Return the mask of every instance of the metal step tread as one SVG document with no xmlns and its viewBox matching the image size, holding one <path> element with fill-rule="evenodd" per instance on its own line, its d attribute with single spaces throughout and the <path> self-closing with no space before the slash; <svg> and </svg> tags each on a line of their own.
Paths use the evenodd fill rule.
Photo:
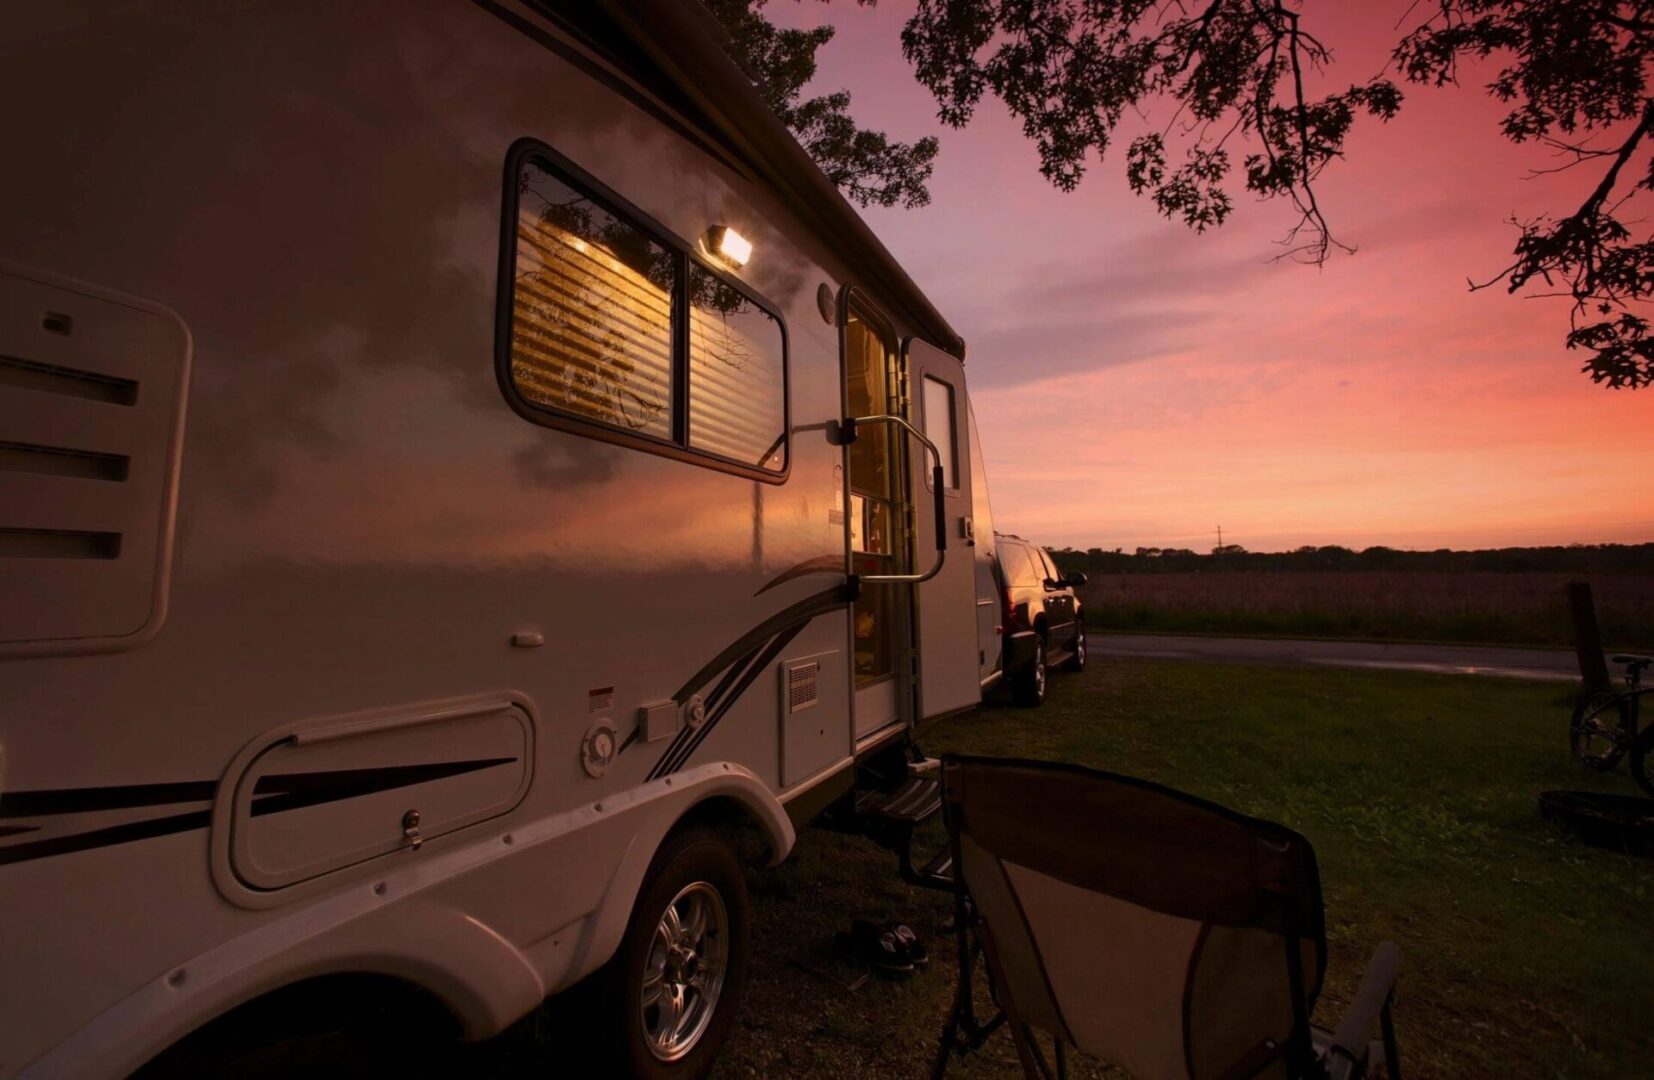
<svg viewBox="0 0 1654 1080">
<path fill-rule="evenodd" d="M 945 882 L 951 883 L 953 879 L 953 856 L 951 850 L 945 847 L 918 872 L 920 878 L 928 881 Z"/>
<path fill-rule="evenodd" d="M 893 787 L 859 792 L 856 799 L 856 809 L 859 814 L 894 822 L 917 824 L 939 812 L 941 808 L 941 785 L 939 780 L 924 776 L 909 776 Z"/>
</svg>

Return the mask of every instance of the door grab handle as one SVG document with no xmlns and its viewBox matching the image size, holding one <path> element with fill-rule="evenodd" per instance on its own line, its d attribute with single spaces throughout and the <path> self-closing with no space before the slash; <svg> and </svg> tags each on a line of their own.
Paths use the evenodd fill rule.
<svg viewBox="0 0 1654 1080">
<path fill-rule="evenodd" d="M 923 574 L 856 575 L 851 565 L 846 571 L 849 577 L 858 578 L 861 583 L 903 583 L 918 584 L 929 580 L 939 573 L 945 562 L 947 537 L 946 530 L 946 509 L 943 467 L 938 449 L 926 435 L 904 418 L 888 414 L 848 418 L 838 425 L 836 440 L 841 445 L 847 445 L 857 438 L 859 426 L 863 424 L 888 423 L 904 429 L 921 443 L 929 452 L 934 462 L 932 470 L 937 557 L 933 566 Z"/>
</svg>

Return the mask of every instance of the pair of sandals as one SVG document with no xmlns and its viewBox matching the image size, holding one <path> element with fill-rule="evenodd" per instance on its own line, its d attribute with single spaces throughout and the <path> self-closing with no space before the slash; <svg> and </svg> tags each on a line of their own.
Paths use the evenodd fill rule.
<svg viewBox="0 0 1654 1080">
<path fill-rule="evenodd" d="M 879 974 L 891 977 L 911 976 L 916 970 L 928 964 L 928 952 L 908 925 L 893 922 L 874 924 L 865 920 L 855 920 L 849 932 L 840 931 L 835 938 L 835 948 L 844 959 L 870 968 Z"/>
</svg>

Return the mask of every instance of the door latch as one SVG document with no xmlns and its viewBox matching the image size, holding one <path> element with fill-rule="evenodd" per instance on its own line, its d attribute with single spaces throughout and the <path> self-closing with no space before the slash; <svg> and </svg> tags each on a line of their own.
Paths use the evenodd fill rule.
<svg viewBox="0 0 1654 1080">
<path fill-rule="evenodd" d="M 411 850 L 416 851 L 421 848 L 423 841 L 420 830 L 421 813 L 416 809 L 410 809 L 402 816 L 402 826 L 404 839 L 409 845 Z"/>
</svg>

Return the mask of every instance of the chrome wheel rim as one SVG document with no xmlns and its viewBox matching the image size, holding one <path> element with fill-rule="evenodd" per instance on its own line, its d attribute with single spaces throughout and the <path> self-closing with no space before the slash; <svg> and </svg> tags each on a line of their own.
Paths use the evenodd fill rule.
<svg viewBox="0 0 1654 1080">
<path fill-rule="evenodd" d="M 1034 664 L 1034 684 L 1037 695 L 1042 696 L 1045 690 L 1046 679 L 1045 656 L 1043 648 L 1039 648 L 1036 652 Z"/>
<path fill-rule="evenodd" d="M 1079 662 L 1083 665 L 1086 658 L 1086 633 L 1083 623 L 1079 629 L 1075 649 L 1076 656 Z"/>
<path fill-rule="evenodd" d="M 667 1062 L 679 1060 L 691 1052 L 710 1026 L 728 971 L 728 913 L 718 890 L 705 881 L 686 885 L 666 907 L 657 926 L 645 964 L 642 982 L 641 1017 L 646 1044 L 657 1059 Z"/>
</svg>

